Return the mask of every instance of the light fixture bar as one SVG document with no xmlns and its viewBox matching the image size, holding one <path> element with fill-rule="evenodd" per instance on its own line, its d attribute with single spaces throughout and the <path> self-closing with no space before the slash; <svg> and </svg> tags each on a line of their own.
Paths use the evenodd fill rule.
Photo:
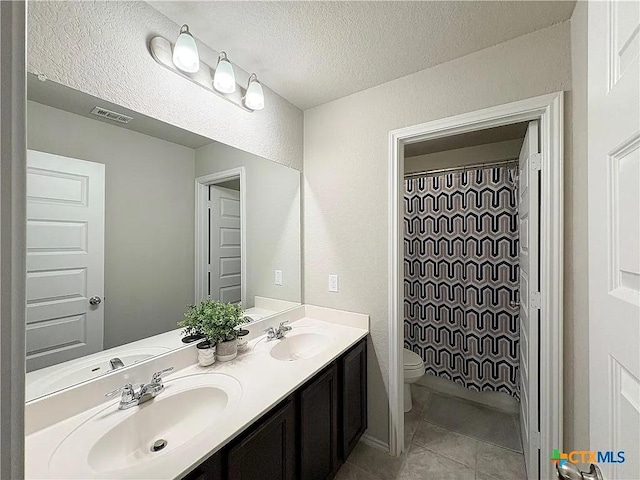
<svg viewBox="0 0 640 480">
<path fill-rule="evenodd" d="M 153 37 L 149 43 L 149 50 L 155 61 L 167 69 L 196 84 L 219 97 L 224 99 L 235 105 L 245 111 L 252 113 L 254 110 L 246 107 L 243 102 L 243 98 L 247 90 L 236 82 L 235 92 L 230 94 L 222 94 L 215 90 L 212 83 L 215 70 L 205 63 L 200 60 L 200 66 L 198 71 L 194 73 L 187 73 L 180 70 L 173 64 L 173 46 L 170 41 L 162 37 Z"/>
</svg>

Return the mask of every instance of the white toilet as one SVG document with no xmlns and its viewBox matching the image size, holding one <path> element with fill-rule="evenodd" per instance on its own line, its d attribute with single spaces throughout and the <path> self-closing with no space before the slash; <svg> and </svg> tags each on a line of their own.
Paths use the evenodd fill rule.
<svg viewBox="0 0 640 480">
<path fill-rule="evenodd" d="M 412 408 L 412 402 L 410 388 L 410 384 L 418 381 L 425 373 L 425 366 L 421 357 L 416 353 L 405 348 L 403 358 L 404 356 L 404 413 L 409 412 Z"/>
</svg>

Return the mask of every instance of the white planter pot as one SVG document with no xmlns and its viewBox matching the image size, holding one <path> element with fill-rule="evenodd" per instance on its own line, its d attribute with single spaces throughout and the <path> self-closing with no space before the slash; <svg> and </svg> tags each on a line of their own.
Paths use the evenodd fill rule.
<svg viewBox="0 0 640 480">
<path fill-rule="evenodd" d="M 238 330 L 237 344 L 237 348 L 238 352 L 242 352 L 248 349 L 248 342 L 247 338 L 249 333 L 249 330 L 243 329 Z"/>
<path fill-rule="evenodd" d="M 198 359 L 198 364 L 201 366 L 206 367 L 211 365 L 215 363 L 216 357 L 216 345 L 205 346 L 207 342 L 202 342 L 197 345 Z"/>
<path fill-rule="evenodd" d="M 237 339 L 217 343 L 217 348 L 216 355 L 218 360 L 223 362 L 232 360 L 237 357 Z"/>
</svg>

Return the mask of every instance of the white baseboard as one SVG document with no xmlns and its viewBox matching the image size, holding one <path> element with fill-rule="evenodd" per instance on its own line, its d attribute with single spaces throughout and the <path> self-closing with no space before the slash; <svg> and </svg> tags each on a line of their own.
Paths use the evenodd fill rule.
<svg viewBox="0 0 640 480">
<path fill-rule="evenodd" d="M 383 451 L 387 453 L 391 451 L 388 443 L 384 442 L 373 436 L 369 435 L 365 432 L 361 437 L 360 442 L 372 447 Z"/>
</svg>

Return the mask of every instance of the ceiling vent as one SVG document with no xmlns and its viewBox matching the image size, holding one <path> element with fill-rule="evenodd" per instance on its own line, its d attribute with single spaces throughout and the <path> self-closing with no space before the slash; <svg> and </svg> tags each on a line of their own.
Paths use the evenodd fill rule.
<svg viewBox="0 0 640 480">
<path fill-rule="evenodd" d="M 96 106 L 91 112 L 92 114 L 118 122 L 126 124 L 130 122 L 134 118 L 129 116 L 115 112 L 111 111 L 107 109 Z"/>
</svg>

